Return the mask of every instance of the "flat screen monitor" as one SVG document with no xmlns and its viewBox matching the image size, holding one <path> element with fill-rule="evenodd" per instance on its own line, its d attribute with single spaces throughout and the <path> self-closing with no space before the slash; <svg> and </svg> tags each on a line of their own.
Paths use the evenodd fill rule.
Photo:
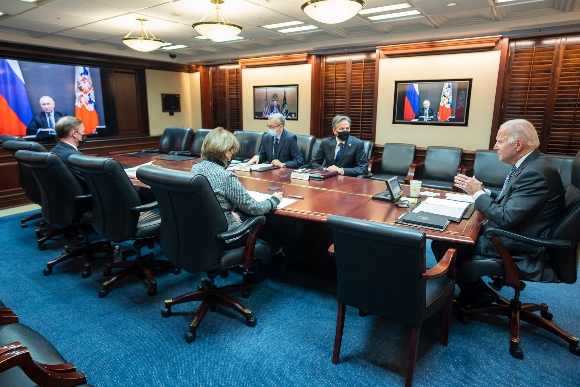
<svg viewBox="0 0 580 387">
<path fill-rule="evenodd" d="M 395 177 L 389 178 L 386 182 L 387 189 L 391 197 L 391 202 L 396 202 L 402 197 L 403 193 L 402 189 L 398 181 L 398 179 L 395 175 Z"/>
</svg>

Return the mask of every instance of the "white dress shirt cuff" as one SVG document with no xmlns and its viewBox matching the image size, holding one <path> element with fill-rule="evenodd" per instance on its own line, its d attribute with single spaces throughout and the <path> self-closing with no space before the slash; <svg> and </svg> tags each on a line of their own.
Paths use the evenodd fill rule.
<svg viewBox="0 0 580 387">
<path fill-rule="evenodd" d="M 490 191 L 486 189 L 478 191 L 472 196 L 474 201 L 477 200 L 478 197 L 484 194 L 490 194 Z"/>
</svg>

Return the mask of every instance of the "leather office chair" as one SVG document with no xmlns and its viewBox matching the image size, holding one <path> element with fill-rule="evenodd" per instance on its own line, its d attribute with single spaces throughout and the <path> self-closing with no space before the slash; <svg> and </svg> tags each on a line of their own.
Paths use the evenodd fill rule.
<svg viewBox="0 0 580 387">
<path fill-rule="evenodd" d="M 476 150 L 473 168 L 473 175 L 484 184 L 484 187 L 493 191 L 501 191 L 506 177 L 510 171 L 511 165 L 501 162 L 498 157 L 496 150 Z"/>
<path fill-rule="evenodd" d="M 233 155 L 232 160 L 244 161 L 251 158 L 258 153 L 265 132 L 241 131 L 234 131 L 234 135 L 239 143 L 239 147 L 238 151 Z"/>
<path fill-rule="evenodd" d="M 560 174 L 564 187 L 568 187 L 571 182 L 572 164 L 573 165 L 574 156 L 560 155 L 547 155 L 550 161 L 558 171 Z"/>
<path fill-rule="evenodd" d="M 207 135 L 213 129 L 198 129 L 195 135 L 190 152 L 190 155 L 197 158 L 201 157 L 201 148 L 204 140 Z"/>
<path fill-rule="evenodd" d="M 316 140 L 315 136 L 309 135 L 296 135 L 297 141 L 297 145 L 299 146 L 304 157 L 304 165 L 309 165 L 311 161 L 313 153 L 312 151 Z"/>
<path fill-rule="evenodd" d="M 3 144 L 4 142 L 11 141 L 27 141 L 21 137 L 12 135 L 8 135 L 6 134 L 4 135 L 0 135 L 0 144 Z"/>
<path fill-rule="evenodd" d="M 85 374 L 76 370 L 73 364 L 67 362 L 53 345 L 38 332 L 19 322 L 18 317 L 10 308 L 6 308 L 0 300 L 0 385 L 4 387 L 62 386 L 87 386 Z"/>
<path fill-rule="evenodd" d="M 337 272 L 337 289 L 338 307 L 336 331 L 332 363 L 337 364 L 340 352 L 346 309 L 347 305 L 357 308 L 362 317 L 367 311 L 412 327 L 411 347 L 407 370 L 406 385 L 411 386 L 413 377 L 421 326 L 423 322 L 441 308 L 445 310 L 442 344 L 447 347 L 451 311 L 455 281 L 454 277 L 455 249 L 449 249 L 442 260 L 433 268 L 426 270 L 426 237 L 422 231 L 393 226 L 385 224 L 339 216 L 328 216 L 327 225 L 333 231 L 334 249 Z"/>
<path fill-rule="evenodd" d="M 137 174 L 138 179 L 152 188 L 159 205 L 162 224 L 160 239 L 162 250 L 168 259 L 187 272 L 205 272 L 210 280 L 202 279 L 199 290 L 166 300 L 161 316 L 170 317 L 172 306 L 191 301 L 202 301 L 184 339 L 189 343 L 195 341 L 197 329 L 209 307 L 213 312 L 218 304 L 232 308 L 244 317 L 248 326 L 252 327 L 256 325 L 257 320 L 249 310 L 232 297 L 230 293 L 241 291 L 244 298 L 250 295 L 250 287 L 257 273 L 253 272 L 256 260 L 266 264 L 272 258 L 272 247 L 257 238 L 260 228 L 265 222 L 265 216 L 257 216 L 249 218 L 238 227 L 228 231 L 227 221 L 211 187 L 205 176 L 155 167 L 144 166 L 138 169 Z M 227 269 L 241 267 L 244 273 L 244 284 L 227 286 L 219 288 L 214 283 L 215 276 L 227 274 Z M 245 246 L 236 247 L 226 244 L 227 240 L 248 234 Z"/>
<path fill-rule="evenodd" d="M 415 145 L 394 143 L 385 143 L 380 168 L 380 173 L 372 175 L 371 179 L 381 180 L 385 181 L 395 176 L 396 176 L 400 184 L 408 183 L 414 178 L 415 164 L 413 164 L 416 147 Z"/>
<path fill-rule="evenodd" d="M 152 254 L 141 256 L 141 248 L 145 246 L 152 248 L 159 235 L 160 219 L 156 202 L 150 203 L 142 203 L 138 193 L 120 164 L 115 159 L 77 155 L 73 155 L 67 160 L 70 166 L 81 172 L 90 190 L 92 202 L 92 218 L 91 223 L 95 231 L 103 238 L 112 242 L 122 242 L 128 240 L 135 240 L 133 245 L 137 252 L 136 260 L 108 263 L 103 273 L 106 277 L 112 273 L 112 269 L 122 268 L 112 279 L 105 281 L 99 294 L 101 298 L 107 296 L 110 287 L 126 276 L 133 273 L 148 279 L 148 295 L 155 295 L 157 291 L 157 283 L 150 269 L 160 267 L 173 269 L 175 273 L 179 273 L 179 269 L 168 260 L 152 260 Z"/>
<path fill-rule="evenodd" d="M 189 151 L 190 145 L 194 136 L 194 132 L 192 128 L 167 127 L 163 132 L 159 144 L 159 148 L 155 150 L 145 150 L 141 152 L 147 152 L 164 154 L 168 154 L 173 151 Z"/>
<path fill-rule="evenodd" d="M 311 156 L 311 160 L 309 161 L 313 161 L 312 160 L 317 153 L 320 147 L 322 139 L 316 139 L 312 148 Z M 308 166 L 310 166 L 309 164 Z M 324 166 L 324 163 L 323 164 Z"/>
<path fill-rule="evenodd" d="M 82 239 L 82 245 L 75 248 L 68 247 L 60 257 L 47 263 L 47 268 L 42 272 L 46 275 L 51 274 L 54 266 L 69 259 L 80 256 L 84 256 L 84 269 L 80 275 L 84 278 L 91 276 L 91 259 L 92 253 L 98 251 L 108 253 L 113 253 L 108 243 L 98 242 L 90 244 L 88 234 L 94 231 L 90 225 L 91 215 L 85 211 L 90 195 L 86 195 L 80 183 L 58 155 L 45 152 L 36 152 L 21 150 L 16 152 L 15 157 L 18 161 L 30 169 L 39 185 L 41 196 L 41 203 L 42 215 L 45 221 L 52 226 L 59 228 L 67 232 L 78 234 L 79 239 Z"/>
<path fill-rule="evenodd" d="M 374 160 L 372 156 L 373 146 L 374 148 L 374 142 L 369 140 L 363 140 L 364 148 L 366 156 L 368 161 L 368 165 L 367 170 L 368 170 L 368 174 L 370 174 L 372 169 L 372 165 Z"/>
<path fill-rule="evenodd" d="M 19 182 L 24 191 L 26 197 L 33 203 L 40 205 L 41 201 L 41 197 L 40 190 L 29 168 L 19 163 Z M 47 150 L 41 145 L 35 142 L 10 140 L 5 142 L 1 145 L 13 155 L 19 150 L 28 150 L 38 152 L 46 152 Z M 21 220 L 21 227 L 26 229 L 27 225 L 26 222 L 33 220 L 42 218 L 41 212 L 39 212 Z M 43 243 L 45 240 L 50 239 L 51 236 L 41 241 L 44 236 L 38 234 L 41 233 L 39 229 L 37 232 L 37 236 L 39 249 L 43 250 L 47 248 Z"/>
<path fill-rule="evenodd" d="M 423 187 L 452 191 L 454 183 L 454 177 L 459 173 L 465 173 L 461 165 L 462 149 L 460 148 L 432 146 L 427 148 L 425 159 L 423 163 L 418 163 L 422 168 L 421 179 Z"/>
<path fill-rule="evenodd" d="M 549 312 L 547 303 L 537 304 L 520 302 L 520 293 L 526 286 L 524 281 L 528 281 L 524 273 L 519 272 L 512 256 L 503 245 L 499 237 L 511 239 L 543 248 L 546 261 L 544 273 L 553 273 L 551 282 L 571 284 L 576 282 L 580 257 L 580 189 L 580 151 L 575 157 L 572 172 L 572 181 L 566 192 L 566 209 L 552 227 L 547 238 L 532 238 L 511 232 L 493 228 L 486 230 L 484 237 L 490 238 L 500 254 L 501 262 L 489 259 L 485 259 L 470 261 L 462 265 L 462 275 L 469 281 L 473 282 L 484 276 L 495 278 L 491 286 L 497 290 L 504 286 L 508 286 L 514 289 L 514 296 L 511 301 L 499 296 L 498 300 L 491 305 L 472 309 L 460 309 L 462 322 L 469 323 L 469 315 L 480 314 L 489 314 L 507 316 L 510 321 L 510 354 L 518 359 L 523 359 L 523 350 L 519 347 L 520 335 L 520 321 L 522 320 L 554 334 L 567 342 L 569 351 L 580 357 L 579 339 L 564 331 L 552 322 L 553 314 Z M 540 315 L 534 314 L 538 310 Z"/>
</svg>

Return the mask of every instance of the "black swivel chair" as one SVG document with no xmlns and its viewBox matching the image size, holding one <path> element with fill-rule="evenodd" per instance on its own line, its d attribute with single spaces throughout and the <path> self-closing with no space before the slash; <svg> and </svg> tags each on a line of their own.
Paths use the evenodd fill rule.
<svg viewBox="0 0 580 387">
<path fill-rule="evenodd" d="M 311 135 L 296 135 L 297 140 L 297 144 L 301 150 L 304 158 L 304 165 L 309 165 L 311 161 L 313 153 L 313 147 L 316 141 L 315 137 Z"/>
<path fill-rule="evenodd" d="M 476 178 L 484 184 L 484 187 L 493 191 L 501 191 L 506 177 L 510 171 L 511 165 L 501 162 L 498 157 L 496 150 L 476 150 L 473 168 L 473 173 Z"/>
<path fill-rule="evenodd" d="M 339 357 L 347 305 L 358 308 L 361 316 L 368 312 L 412 327 L 411 347 L 407 370 L 406 385 L 411 386 L 413 377 L 421 326 L 423 322 L 441 308 L 445 309 L 442 344 L 447 347 L 450 318 L 455 281 L 454 277 L 455 249 L 449 249 L 441 261 L 433 268 L 426 270 L 426 237 L 422 231 L 393 226 L 385 224 L 339 216 L 329 216 L 327 224 L 333 232 L 334 250 L 337 272 L 337 287 L 338 309 L 336 331 L 332 363 L 337 364 Z"/>
<path fill-rule="evenodd" d="M 80 256 L 84 256 L 84 269 L 80 275 L 84 278 L 91 276 L 91 257 L 93 252 L 113 253 L 108 243 L 100 242 L 90 244 L 88 234 L 94 231 L 90 224 L 91 218 L 90 213 L 86 212 L 87 203 L 90 199 L 90 195 L 86 195 L 80 183 L 58 155 L 45 152 L 36 152 L 21 150 L 16 152 L 15 157 L 18 162 L 30 168 L 39 186 L 41 194 L 41 206 L 43 219 L 50 225 L 71 233 L 79 234 L 82 244 L 79 248 L 67 248 L 63 254 L 57 259 L 47 262 L 47 268 L 42 272 L 46 275 L 51 274 L 54 266 L 69 259 Z"/>
<path fill-rule="evenodd" d="M 212 129 L 198 129 L 195 135 L 190 152 L 190 155 L 197 158 L 201 157 L 201 148 L 206 136 L 210 133 Z"/>
<path fill-rule="evenodd" d="M 547 155 L 550 161 L 558 171 L 560 174 L 564 187 L 568 187 L 571 182 L 572 164 L 573 165 L 574 156 L 560 155 Z"/>
<path fill-rule="evenodd" d="M 86 156 L 82 155 L 73 155 L 67 160 L 70 166 L 81 172 L 90 190 L 92 201 L 92 218 L 91 223 L 94 229 L 101 237 L 112 242 L 122 242 L 128 240 L 135 240 L 133 245 L 137 252 L 136 260 L 108 263 L 103 274 L 110 275 L 113 269 L 119 268 L 123 269 L 111 279 L 103 283 L 103 287 L 99 294 L 101 298 L 108 294 L 110 287 L 126 276 L 134 273 L 145 278 L 148 282 L 148 295 L 155 295 L 157 291 L 157 282 L 151 272 L 151 268 L 163 267 L 173 269 L 175 273 L 179 273 L 179 269 L 169 261 L 150 259 L 152 254 L 142 257 L 140 252 L 142 247 L 147 246 L 153 249 L 154 241 L 158 239 L 160 220 L 156 202 L 148 203 L 143 203 L 133 185 L 119 163 L 115 159 Z"/>
<path fill-rule="evenodd" d="M 395 143 L 385 143 L 381 162 L 380 173 L 371 176 L 372 179 L 381 180 L 385 181 L 395 176 L 396 176 L 400 184 L 408 183 L 414 178 L 415 164 L 413 164 L 416 147 L 415 145 Z"/>
<path fill-rule="evenodd" d="M 365 153 L 367 158 L 368 164 L 367 171 L 368 169 L 368 174 L 370 174 L 372 169 L 372 165 L 374 160 L 372 156 L 373 146 L 374 148 L 374 142 L 369 140 L 363 140 L 364 148 Z M 360 177 L 367 176 L 365 175 L 361 175 Z"/>
<path fill-rule="evenodd" d="M 239 143 L 239 147 L 238 151 L 233 155 L 232 160 L 243 161 L 247 160 L 258 154 L 259 149 L 265 132 L 241 131 L 234 131 L 234 135 Z"/>
<path fill-rule="evenodd" d="M 194 135 L 194 130 L 190 128 L 168 127 L 163 132 L 159 144 L 159 148 L 155 150 L 144 150 L 143 152 L 159 153 L 164 154 L 168 154 L 173 151 L 188 151 Z"/>
<path fill-rule="evenodd" d="M 433 146 L 427 148 L 426 154 L 424 162 L 416 164 L 422 166 L 422 171 L 421 175 L 422 187 L 444 190 L 453 191 L 454 177 L 459 173 L 465 172 L 461 165 L 462 149 L 460 148 Z"/>
<path fill-rule="evenodd" d="M 18 136 L 10 135 L 4 134 L 6 135 L 0 135 L 0 144 L 3 144 L 4 142 L 11 141 L 26 141 L 26 139 L 22 139 L 24 138 Z"/>
<path fill-rule="evenodd" d="M 569 351 L 580 357 L 579 339 L 564 331 L 552 322 L 553 316 L 548 310 L 548 304 L 521 303 L 520 296 L 526 285 L 524 281 L 528 281 L 524 273 L 519 271 L 511 254 L 503 245 L 500 238 L 507 238 L 542 248 L 546 263 L 543 273 L 554 273 L 543 277 L 547 278 L 554 277 L 550 282 L 572 284 L 576 282 L 580 257 L 580 189 L 580 151 L 575 157 L 572 169 L 572 180 L 566 191 L 566 208 L 557 221 L 552 227 L 547 238 L 532 238 L 511 232 L 493 228 L 486 230 L 484 237 L 490 238 L 501 256 L 501 262 L 489 259 L 485 259 L 470 261 L 462 265 L 461 273 L 467 280 L 473 282 L 484 276 L 489 276 L 494 279 L 491 285 L 497 290 L 504 286 L 508 286 L 514 289 L 514 297 L 511 301 L 501 297 L 492 305 L 471 309 L 460 309 L 462 321 L 467 324 L 470 320 L 469 315 L 480 314 L 489 314 L 507 316 L 510 321 L 510 354 L 518 359 L 523 359 L 524 354 L 519 346 L 520 336 L 520 321 L 527 322 L 554 334 L 567 342 Z M 535 314 L 539 310 L 540 315 Z"/>
<path fill-rule="evenodd" d="M 311 162 L 313 158 L 314 158 L 318 151 L 320 147 L 322 139 L 316 139 L 312 148 L 311 158 Z"/>
<path fill-rule="evenodd" d="M 167 317 L 171 315 L 171 310 L 174 305 L 192 301 L 202 301 L 185 336 L 186 342 L 193 342 L 196 337 L 196 331 L 209 307 L 214 312 L 218 304 L 232 308 L 244 317 L 248 326 L 253 327 L 257 321 L 250 310 L 231 297 L 230 293 L 241 291 L 244 298 L 249 296 L 251 283 L 257 275 L 253 270 L 256 260 L 266 264 L 272 258 L 272 248 L 267 244 L 257 239 L 261 225 L 265 223 L 265 216 L 257 216 L 249 218 L 238 227 L 228 231 L 227 221 L 210 185 L 205 176 L 155 167 L 144 166 L 138 169 L 137 174 L 138 179 L 152 188 L 159 205 L 162 224 L 160 239 L 162 249 L 167 258 L 187 272 L 205 272 L 210 280 L 202 279 L 200 290 L 166 300 L 161 315 Z M 235 267 L 241 267 L 244 273 L 244 284 L 227 286 L 218 288 L 213 281 L 219 275 L 227 275 L 227 270 Z M 248 234 L 245 246 L 236 247 L 226 244 L 226 241 Z"/>
</svg>

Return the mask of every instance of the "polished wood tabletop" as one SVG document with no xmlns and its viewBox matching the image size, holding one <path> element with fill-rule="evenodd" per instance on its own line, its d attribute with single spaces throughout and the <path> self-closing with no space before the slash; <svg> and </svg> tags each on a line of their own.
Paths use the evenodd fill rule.
<svg viewBox="0 0 580 387">
<path fill-rule="evenodd" d="M 385 190 L 386 186 L 384 182 L 375 180 L 341 176 L 334 177 L 324 180 L 303 180 L 291 179 L 289 175 L 293 169 L 285 168 L 259 172 L 255 171 L 247 172 L 235 171 L 238 177 L 246 189 L 266 193 L 272 193 L 275 187 L 283 191 L 284 195 L 294 195 L 301 196 L 305 199 L 297 199 L 295 203 L 285 208 L 276 210 L 274 214 L 324 223 L 329 215 L 341 215 L 389 224 L 394 224 L 395 219 L 413 208 L 400 208 L 391 203 L 370 199 L 373 195 Z M 446 230 L 441 232 L 432 230 L 422 229 L 429 239 L 443 240 L 469 244 L 474 244 L 482 224 L 484 216 L 475 210 L 471 217 L 458 223 L 450 222 Z M 169 169 L 187 171 L 191 170 L 191 166 L 202 159 L 191 159 L 179 161 L 162 160 L 163 155 L 154 155 L 146 157 L 132 157 L 118 154 L 115 159 L 124 165 L 137 166 L 152 161 L 156 165 Z M 409 185 L 402 185 L 403 193 L 408 196 L 409 190 Z M 446 191 L 430 190 L 437 193 L 443 198 Z"/>
</svg>

